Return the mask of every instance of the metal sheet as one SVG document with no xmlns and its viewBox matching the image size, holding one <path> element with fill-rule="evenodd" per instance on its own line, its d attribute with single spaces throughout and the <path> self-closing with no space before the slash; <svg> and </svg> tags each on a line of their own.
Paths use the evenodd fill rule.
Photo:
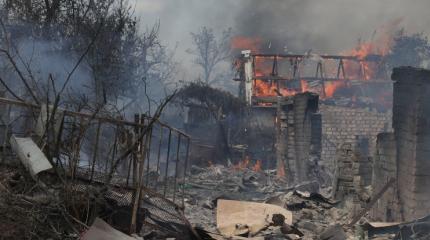
<svg viewBox="0 0 430 240">
<path fill-rule="evenodd" d="M 11 146 L 14 151 L 18 156 L 20 160 L 23 164 L 29 171 L 32 177 L 36 177 L 37 174 L 41 172 L 52 168 L 52 166 L 44 154 L 31 138 L 20 138 L 12 135 L 10 140 Z"/>
</svg>

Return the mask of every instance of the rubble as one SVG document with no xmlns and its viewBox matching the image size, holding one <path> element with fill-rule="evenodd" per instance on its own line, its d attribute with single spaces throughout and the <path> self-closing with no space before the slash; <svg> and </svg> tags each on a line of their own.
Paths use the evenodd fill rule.
<svg viewBox="0 0 430 240">
<path fill-rule="evenodd" d="M 292 213 L 283 208 L 269 204 L 240 201 L 227 200 L 219 199 L 217 202 L 217 210 L 216 214 L 217 218 L 217 228 L 220 233 L 226 237 L 237 236 L 254 236 L 259 232 L 271 225 L 273 221 L 274 226 L 283 226 L 284 224 L 291 225 L 292 223 Z M 275 220 L 276 216 L 282 216 L 281 224 Z"/>
<path fill-rule="evenodd" d="M 336 224 L 337 225 L 332 225 L 328 227 L 325 231 L 320 234 L 319 239 L 324 240 L 343 240 L 347 238 L 347 237 L 344 231 L 340 225 Z"/>
<path fill-rule="evenodd" d="M 203 228 L 212 233 L 224 232 L 217 228 L 220 220 L 217 214 L 218 210 L 217 202 L 236 202 L 241 206 L 246 206 L 250 202 L 260 207 L 262 203 L 278 206 L 292 213 L 292 222 L 285 221 L 285 224 L 281 224 L 282 220 L 276 220 L 278 212 L 271 217 L 267 217 L 267 213 L 258 215 L 259 207 L 250 207 L 244 210 L 253 212 L 236 220 L 230 218 L 225 223 L 232 229 L 236 229 L 237 233 L 247 235 L 251 232 L 246 222 L 247 217 L 254 216 L 248 225 L 260 218 L 266 220 L 260 226 L 265 228 L 256 234 L 251 234 L 251 236 L 278 239 L 284 239 L 288 237 L 292 239 L 315 239 L 334 222 L 346 225 L 350 222 L 351 216 L 348 209 L 344 209 L 339 206 L 339 202 L 328 199 L 318 192 L 299 191 L 298 189 L 307 190 L 317 189 L 312 182 L 290 187 L 286 182 L 276 176 L 276 172 L 270 171 L 255 172 L 248 168 L 236 169 L 214 164 L 206 169 L 199 168 L 198 172 L 189 176 L 185 215 L 193 225 Z M 243 178 L 247 179 L 247 176 L 253 176 L 253 184 L 246 183 L 249 187 L 243 187 Z M 208 202 L 212 202 L 213 208 L 203 208 Z M 354 236 L 354 231 L 350 230 L 347 234 Z M 241 223 L 237 226 L 232 223 L 236 222 Z M 234 230 L 229 230 L 230 236 Z M 235 214 L 235 210 L 228 214 Z M 229 199 L 234 201 L 222 200 Z"/>
<path fill-rule="evenodd" d="M 81 238 L 83 240 L 137 240 L 137 238 L 134 238 L 127 235 L 113 228 L 105 222 L 102 220 L 98 218 L 97 217 L 93 224 L 88 231 L 85 232 Z"/>
<path fill-rule="evenodd" d="M 196 63 L 205 69 L 205 80 L 185 84 L 163 99 L 159 96 L 154 100 L 146 81 L 156 77 L 161 85 L 168 84 L 164 80 L 174 72 L 166 58 L 173 57 L 158 40 L 158 26 L 140 38 L 134 35 L 137 21 L 104 21 L 91 11 L 91 21 L 100 21 L 100 28 L 60 87 L 56 87 L 54 76 L 50 74 L 46 85 L 32 75 L 31 64 L 13 59 L 20 56 L 18 49 L 9 48 L 9 27 L 15 16 L 8 16 L 6 25 L 0 20 L 7 49 L 0 49 L 6 56 L 5 62 L 16 74 L 6 81 L 0 78 L 0 121 L 0 239 L 97 240 L 198 240 L 239 239 L 272 240 L 282 239 L 321 240 L 430 239 L 430 163 L 430 105 L 427 98 L 430 93 L 430 70 L 407 67 L 394 68 L 391 82 L 386 75 L 385 56 L 371 53 L 365 56 L 357 53 L 363 46 L 358 48 L 350 55 L 293 54 L 288 51 L 281 54 L 261 53 L 256 50 L 244 50 L 234 63 L 239 89 L 238 96 L 213 87 L 215 65 L 230 57 L 229 41 L 230 30 L 223 33 L 224 37 L 218 41 L 211 29 L 203 28 L 200 34 L 191 33 L 197 49 L 188 51 L 197 56 Z M 68 84 L 83 61 L 94 71 L 94 96 L 70 92 L 74 89 Z M 97 39 L 99 32 L 104 39 L 115 39 L 122 44 L 107 56 L 100 55 L 96 48 L 105 42 Z M 120 86 L 99 80 L 108 78 L 114 82 L 133 77 L 127 87 L 137 89 L 109 91 Z M 118 32 L 126 33 L 124 26 L 133 33 L 117 38 L 102 33 L 115 25 L 119 26 Z M 145 67 L 137 65 L 105 72 L 103 65 L 123 65 L 144 62 Z M 118 12 L 111 8 L 112 1 L 105 6 L 108 13 L 115 11 L 115 18 L 127 13 L 120 2 Z M 163 111 L 170 101 L 177 115 L 164 118 Z M 55 5 L 46 1 L 48 12 L 55 8 L 68 10 L 68 5 Z M 79 41 L 69 46 L 73 51 L 86 45 Z M 73 9 L 61 18 L 76 20 Z M 140 42 L 129 49 L 123 40 Z M 18 77 L 22 86 L 8 86 Z M 50 32 L 50 24 L 43 24 L 43 31 Z M 88 11 L 103 5 L 89 4 Z M 134 82 L 142 72 L 142 84 Z M 80 27 L 70 26 L 66 32 L 72 32 Z M 13 99 L 4 97 L 4 89 Z M 142 97 L 147 99 L 146 105 L 140 103 Z M 96 30 L 90 23 L 86 29 Z M 126 120 L 132 113 L 134 120 Z"/>
</svg>

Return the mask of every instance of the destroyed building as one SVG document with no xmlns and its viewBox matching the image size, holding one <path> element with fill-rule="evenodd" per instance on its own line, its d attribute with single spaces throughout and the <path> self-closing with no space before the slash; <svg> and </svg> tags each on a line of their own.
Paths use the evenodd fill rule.
<svg viewBox="0 0 430 240">
<path fill-rule="evenodd" d="M 422 69 L 430 64 L 430 43 L 424 33 L 410 34 L 397 28 L 400 20 L 373 32 L 369 40 L 360 39 L 353 49 L 339 49 L 344 35 L 353 35 L 354 25 L 328 24 L 349 12 L 344 10 L 327 12 L 314 1 L 235 1 L 224 6 L 241 9 L 227 17 L 224 11 L 208 11 L 198 8 L 199 3 L 214 9 L 228 2 L 187 1 L 136 1 L 136 6 L 123 0 L 0 0 L 0 239 L 99 240 L 279 240 L 423 240 L 430 239 L 430 162 L 430 103 L 427 99 L 430 89 L 430 70 Z M 175 34 L 186 32 L 189 21 L 181 22 L 189 16 L 194 21 L 201 13 L 215 25 L 191 30 L 190 38 L 175 38 Z M 168 13 L 170 22 L 146 28 L 148 16 Z M 325 14 L 324 26 L 347 27 L 329 31 L 316 24 L 312 16 Z M 154 10 L 157 14 L 144 15 L 144 30 L 134 10 L 146 13 Z M 368 15 L 358 11 L 361 2 L 351 9 L 361 20 Z M 223 30 L 222 22 L 229 19 L 239 23 Z M 184 39 L 188 41 L 173 48 L 167 44 Z M 312 32 L 322 35 L 307 41 Z M 326 51 L 339 54 L 318 54 Z"/>
<path fill-rule="evenodd" d="M 384 64 L 379 64 L 379 57 L 368 58 L 363 60 L 350 56 L 275 54 L 262 54 L 243 51 L 238 65 L 239 96 L 247 103 L 249 116 L 241 119 L 246 123 L 254 136 L 248 136 L 250 153 L 258 158 L 257 151 L 261 149 L 272 149 L 265 152 L 265 161 L 277 162 L 278 168 L 281 163 L 296 183 L 307 179 L 302 176 L 309 176 L 309 171 L 318 171 L 312 168 L 324 168 L 327 173 L 333 176 L 339 167 L 336 162 L 339 149 L 345 144 L 356 144 L 358 138 L 366 138 L 368 142 L 365 158 L 371 158 L 376 146 L 376 137 L 379 132 L 389 130 L 391 125 L 391 97 L 386 93 L 392 86 L 385 74 Z M 263 134 L 272 133 L 272 142 L 268 141 L 264 142 L 258 135 L 258 128 L 252 127 L 253 122 L 258 122 L 267 126 Z M 378 66 L 372 73 L 365 73 L 369 69 L 366 64 Z M 328 72 L 324 70 L 328 64 L 333 64 L 334 72 Z M 271 156 L 270 152 L 276 152 L 276 156 Z M 370 180 L 365 183 L 370 186 Z"/>
</svg>

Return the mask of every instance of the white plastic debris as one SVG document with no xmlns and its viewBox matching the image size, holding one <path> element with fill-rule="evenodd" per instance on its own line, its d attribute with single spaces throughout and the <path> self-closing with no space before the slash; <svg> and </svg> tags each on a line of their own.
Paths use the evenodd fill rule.
<svg viewBox="0 0 430 240">
<path fill-rule="evenodd" d="M 44 154 L 31 138 L 20 138 L 12 135 L 10 141 L 11 146 L 14 151 L 17 155 L 22 163 L 27 169 L 30 173 L 34 179 L 38 173 L 48 170 L 52 168 L 52 166 Z"/>
</svg>

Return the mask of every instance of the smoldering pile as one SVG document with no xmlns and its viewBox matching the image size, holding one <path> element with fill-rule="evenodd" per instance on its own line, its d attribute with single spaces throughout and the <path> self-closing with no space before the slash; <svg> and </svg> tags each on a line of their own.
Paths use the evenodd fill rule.
<svg viewBox="0 0 430 240">
<path fill-rule="evenodd" d="M 266 171 L 255 171 L 250 168 L 241 168 L 227 167 L 220 165 L 214 165 L 207 168 L 192 166 L 192 171 L 186 185 L 187 189 L 185 213 L 190 222 L 195 224 L 197 228 L 206 229 L 214 239 L 223 239 L 220 235 L 232 234 L 227 230 L 223 231 L 223 214 L 227 214 L 231 218 L 235 213 L 240 212 L 249 218 L 241 219 L 242 225 L 236 225 L 232 239 L 240 239 L 240 237 L 252 237 L 256 239 L 315 239 L 329 229 L 340 228 L 340 224 L 332 227 L 332 223 L 345 224 L 351 220 L 348 211 L 340 207 L 339 202 L 333 201 L 326 197 L 328 189 L 320 189 L 318 182 L 308 182 L 295 186 L 290 186 L 283 180 L 276 176 L 276 171 L 272 170 Z M 254 215 L 261 209 L 268 207 L 275 208 L 277 213 L 281 214 L 282 224 L 277 221 L 278 214 Z M 253 222 L 259 218 L 264 223 L 258 226 Z M 350 228 L 346 234 L 354 235 Z M 343 235 L 345 230 L 339 230 Z M 284 211 L 288 213 L 283 216 Z"/>
</svg>

